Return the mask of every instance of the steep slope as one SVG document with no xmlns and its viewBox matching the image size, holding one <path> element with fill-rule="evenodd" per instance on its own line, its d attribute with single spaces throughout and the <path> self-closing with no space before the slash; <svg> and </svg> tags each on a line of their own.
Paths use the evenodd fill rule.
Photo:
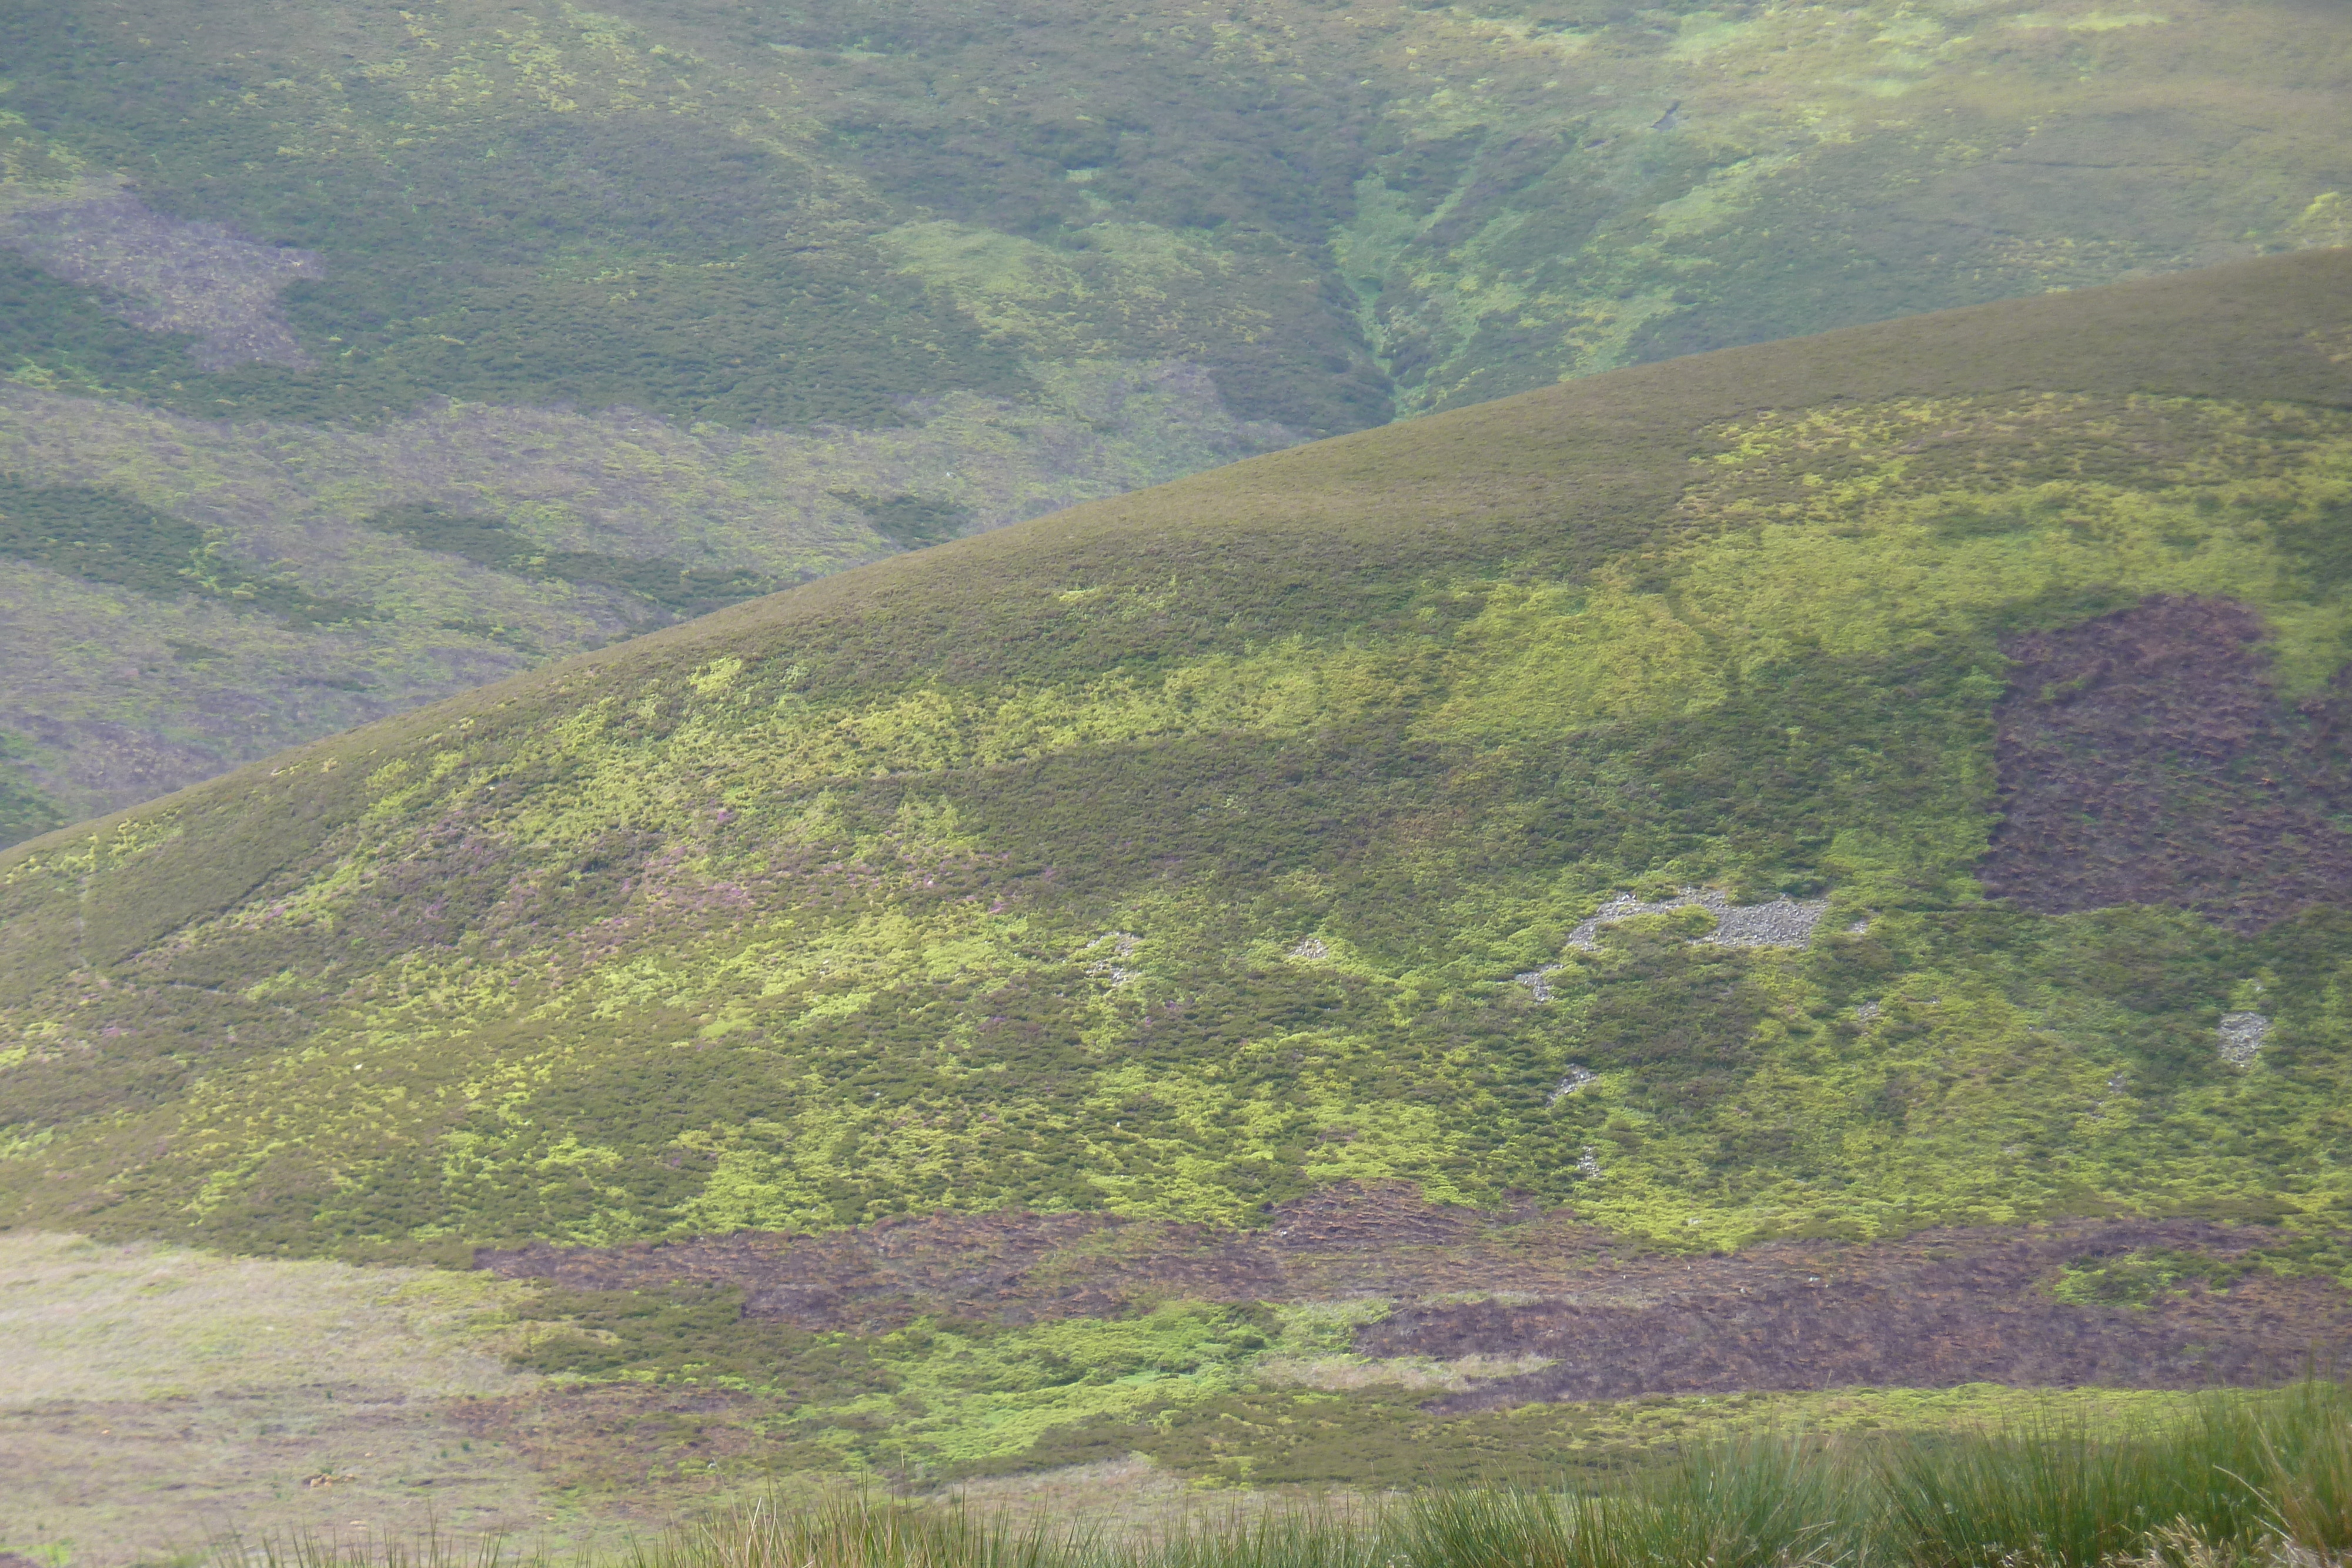
<svg viewBox="0 0 2352 1568">
<path fill-rule="evenodd" d="M 2346 37 L 2326 0 L 2185 0 L 2151 12 L 2071 0 L 1870 0 L 1861 5 L 1244 3 L 743 5 L 717 0 L 629 0 L 596 10 L 470 0 L 413 6 L 70 0 L 0 19 L 0 555 L 1 841 L 144 799 L 292 744 L 814 575 L 1299 442 L 1667 355 L 2345 240 L 2352 159 Z"/>
<path fill-rule="evenodd" d="M 2352 253 L 2325 252 L 1678 361 L 1307 447 L 833 578 L 345 736 L 11 853 L 6 866 L 0 1223 L 205 1238 L 242 1249 L 343 1253 L 835 1226 L 922 1209 L 1095 1209 L 1231 1225 L 1333 1181 L 1404 1179 L 1442 1203 L 1562 1203 L 1605 1228 L 1713 1243 L 2083 1212 L 2340 1212 L 2347 1033 L 2347 496 L 2352 496 Z"/>
</svg>

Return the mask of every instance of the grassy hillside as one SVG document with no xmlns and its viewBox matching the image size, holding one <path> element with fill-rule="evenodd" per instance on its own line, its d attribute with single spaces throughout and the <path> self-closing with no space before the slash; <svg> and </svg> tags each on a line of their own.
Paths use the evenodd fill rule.
<svg viewBox="0 0 2352 1568">
<path fill-rule="evenodd" d="M 1983 897 L 2001 798 L 2072 785 L 2001 768 L 2008 740 L 2051 695 L 2009 686 L 2015 649 L 2163 619 L 2150 597 L 2246 605 L 2245 630 L 2176 654 L 2168 674 L 2195 695 L 2252 656 L 2281 758 L 2231 736 L 2270 783 L 2199 767 L 2195 734 L 2148 763 L 2209 810 L 2305 813 L 2303 860 L 2332 853 L 2344 642 L 2341 254 L 1717 355 L 1298 451 L 835 579 L 361 732 L 10 856 L 7 938 L 15 1146 L 39 1144 L 16 1216 L 197 1228 L 307 1250 L 425 1235 L 595 1240 L 746 1224 L 850 1223 L 929 1206 L 1075 1205 L 1223 1220 L 1336 1177 L 1407 1176 L 1464 1201 L 1524 1189 L 1644 1230 L 1697 1225 L 1713 1240 L 1832 1215 L 1867 1226 L 2014 1214 L 2076 1194 L 2151 1204 L 2274 1192 L 2298 1125 L 2321 1147 L 2335 967 L 2330 914 L 2298 883 L 2247 917 L 2159 867 L 2136 905 L 2082 913 L 2019 870 L 2012 897 Z M 1712 917 L 1685 908 L 1570 936 L 1614 894 L 1831 900 L 1804 950 L 1694 946 Z M 2211 1046 L 2223 1010 L 2277 1016 L 2258 1072 L 2230 1071 Z M 1561 1152 L 1586 1143 L 1615 1152 L 1597 1182 Z M 2242 893 L 2270 873 L 2259 841 L 2233 871 Z M 1602 1076 L 1596 1092 L 1552 1092 L 1576 1062 Z"/>
<path fill-rule="evenodd" d="M 103 812 L 310 739 L 773 587 L 1288 444 L 1673 354 L 2347 240 L 2352 152 L 2345 45 L 2326 0 L 2191 0 L 2151 12 L 2066 0 L 1877 0 L 1851 5 L 1160 3 L 1117 12 L 1053 0 L 999 6 L 633 0 L 594 10 L 465 0 L 405 8 L 76 0 L 0 16 L 0 530 L 13 662 L 0 663 L 0 836 Z M 383 522 L 433 507 L 505 537 L 487 553 Z M 132 572 L 95 548 L 122 518 L 144 518 Z"/>
<path fill-rule="evenodd" d="M 300 749 L 0 859 L 0 1225 L 192 1241 L 246 1253 L 472 1261 L 546 1282 L 537 1372 L 723 1387 L 777 1463 L 1020 1466 L 1154 1452 L 1198 1474 L 1324 1480 L 1420 1470 L 1449 1435 L 1567 1462 L 1590 1399 L 1912 1382 L 2194 1384 L 2246 1378 L 2352 1331 L 2346 1272 L 2352 656 L 2352 253 L 2332 250 L 1645 366 L 1302 448 L 844 573 Z M 1615 1342 L 1706 1354 L 1580 1361 Z"/>
</svg>

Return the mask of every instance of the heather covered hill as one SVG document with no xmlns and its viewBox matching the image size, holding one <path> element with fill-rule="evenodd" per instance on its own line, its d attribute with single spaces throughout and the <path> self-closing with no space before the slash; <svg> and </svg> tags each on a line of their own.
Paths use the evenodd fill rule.
<svg viewBox="0 0 2352 1568">
<path fill-rule="evenodd" d="M 848 1225 L 919 1210 L 1083 1209 L 1231 1225 L 1337 1180 L 1406 1180 L 1436 1202 L 1560 1204 L 1614 1231 L 1713 1242 L 2083 1213 L 2337 1213 L 2343 1085 L 2347 604 L 2343 592 L 2351 256 L 2327 252 L 1716 354 L 1322 444 L 831 579 L 352 734 L 15 852 L 6 862 L 5 1220 L 349 1256 Z"/>
<path fill-rule="evenodd" d="M 483 1491 L 640 1512 L 780 1473 L 957 1478 L 1138 1460 L 1202 1481 L 1375 1484 L 1567 1473 L 1706 1434 L 1790 1419 L 1931 1429 L 2076 1385 L 2128 1411 L 2216 1383 L 2257 1383 L 2352 1343 L 2352 1175 L 2347 1175 L 2352 665 L 2352 252 L 2321 251 L 1643 366 L 1293 450 L 836 575 L 303 748 L 0 858 L 0 1218 L 46 1344 L 79 1332 L 38 1303 L 232 1267 L 142 1249 L 165 1240 L 265 1258 L 301 1322 L 362 1301 L 382 1342 L 440 1347 L 320 1375 L 289 1351 L 269 1406 L 380 1449 L 383 1508 L 478 1443 Z M 97 1453 L 182 1416 L 115 1378 L 119 1405 L 0 1410 L 41 1454 Z M 223 1497 L 272 1459 L 237 1419 L 216 1462 Z"/>
<path fill-rule="evenodd" d="M 1012 4 L 627 0 L 593 9 L 469 0 L 409 6 L 68 0 L 0 16 L 0 842 L 131 804 L 299 743 L 820 574 L 1299 443 L 1648 360 L 2346 241 L 2352 152 L 2346 35 L 2328 0 L 2193 0 L 2140 10 L 2070 0 L 1867 0 L 1863 4 L 1414 3 Z"/>
</svg>

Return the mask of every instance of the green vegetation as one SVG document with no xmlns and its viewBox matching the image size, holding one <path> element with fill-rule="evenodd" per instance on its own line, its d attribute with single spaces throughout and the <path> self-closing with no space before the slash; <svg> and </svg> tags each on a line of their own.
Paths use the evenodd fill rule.
<svg viewBox="0 0 2352 1568">
<path fill-rule="evenodd" d="M 27 755 L 31 748 L 12 735 L 0 735 L 0 837 L 13 842 L 32 838 L 63 824 L 68 819 L 51 799 L 24 779 L 12 766 Z"/>
<path fill-rule="evenodd" d="M 159 209 L 323 258 L 285 289 L 285 310 L 313 364 L 187 373 L 184 355 L 109 334 L 85 292 L 66 290 L 8 313 L 18 363 L 212 413 L 370 419 L 427 397 L 628 406 L 733 425 L 896 420 L 903 399 L 954 389 L 1017 392 L 1021 356 L 1181 357 L 1210 365 L 1234 412 L 1320 435 L 1521 389 L 1643 359 L 2343 237 L 2340 126 L 2292 107 L 2332 91 L 2342 66 L 2285 5 L 2189 5 L 2118 24 L 2088 5 L 1733 8 L 1321 7 L 1276 0 L 1204 18 L 1171 5 L 1115 15 L 1046 0 L 976 19 L 952 5 L 742 8 L 677 0 L 593 12 L 457 6 L 407 16 L 327 11 L 280 29 L 199 20 L 173 0 L 28 15 L 6 35 L 20 183 L 49 191 L 119 170 Z M 2170 83 L 2166 113 L 2144 107 L 2148 81 Z M 1997 212 L 1998 225 L 1956 225 L 1954 208 Z"/>
<path fill-rule="evenodd" d="M 2224 1290 L 2257 1265 L 2242 1260 L 2228 1263 L 2164 1249 L 2154 1249 L 2109 1259 L 2085 1259 L 2067 1269 L 2052 1288 L 2060 1300 L 2081 1305 L 2119 1305 L 2142 1309 L 2167 1296 L 2179 1293 L 2189 1281 Z"/>
<path fill-rule="evenodd" d="M 164 0 L 75 1 L 0 16 L 0 542 L 16 664 L 0 664 L 0 1223 L 276 1257 L 161 1267 L 107 1310 L 276 1268 L 323 1359 L 251 1410 L 194 1393 L 220 1481 L 404 1499 L 450 1454 L 498 1448 L 501 1508 L 648 1506 L 820 1476 L 1013 1488 L 1057 1467 L 1148 1467 L 1172 1486 L 1439 1488 L 1396 1507 L 1087 1545 L 878 1505 L 760 1513 L 645 1556 L 1191 1563 L 2194 1564 L 2344 1554 L 2343 1390 L 2185 1398 L 2200 1376 L 2256 1381 L 2348 1321 L 2352 1080 L 2352 402 L 2342 42 L 2291 0 L 2116 12 L 2080 0 L 1868 0 L 1858 5 L 1010 5 L 453 4 L 257 12 Z M 183 1396 L 144 1349 L 71 1396 L 24 1375 L 5 1416 L 60 1475 L 84 1464 L 73 1400 L 115 1399 L 125 1433 Z M 443 1274 L 373 1297 L 340 1261 L 470 1264 L 483 1246 L 595 1289 Z M 2075 1360 L 1982 1355 L 1966 1313 L 1990 1303 L 2016 1334 L 2071 1333 Z M 1577 1346 L 1639 1343 L 1673 1361 L 1601 1396 Z M 2009 1271 L 1951 1262 L 1937 1227 L 2003 1228 Z M 374 1444 L 295 1474 L 276 1422 Z M 2075 1413 L 1980 1378 L 2115 1380 Z M 188 1359 L 217 1362 L 218 1301 L 177 1295 Z M 85 1291 L 74 1244 L 37 1263 L 48 1291 Z M 874 1264 L 866 1285 L 808 1260 L 834 1244 Z M 1905 1344 L 1933 1388 L 1874 1387 Z M 1885 1302 L 1907 1291 L 1953 1315 L 1895 1324 Z"/>
<path fill-rule="evenodd" d="M 686 566 L 662 559 L 643 559 L 587 551 L 551 551 L 500 519 L 471 517 L 431 504 L 377 511 L 362 520 L 365 527 L 405 538 L 423 549 L 457 555 L 470 561 L 520 576 L 617 587 L 661 608 L 683 613 L 694 613 L 774 590 L 781 585 L 747 571 Z"/>
<path fill-rule="evenodd" d="M 1142 1458 L 1171 1475 L 1223 1486 L 1421 1487 L 1606 1477 L 1697 1445 L 1761 1436 L 1799 1424 L 1822 1436 L 1943 1432 L 2047 1418 L 2055 1407 L 2096 1423 L 2103 1437 L 2194 1411 L 2197 1395 L 2106 1389 L 2066 1396 L 1980 1383 L 1946 1389 L 1864 1388 L 1643 1396 L 1638 1400 L 1515 1404 L 1465 1413 L 1432 1407 L 1432 1390 L 1467 1388 L 1508 1368 L 1354 1355 L 1352 1330 L 1386 1313 L 1386 1302 L 1361 1300 L 1277 1307 L 1171 1301 L 1125 1318 L 1066 1320 L 1019 1326 L 933 1315 L 888 1332 L 811 1331 L 745 1315 L 740 1289 L 683 1286 L 632 1291 L 541 1291 L 514 1310 L 524 1338 L 512 1364 L 555 1378 L 743 1397 L 740 1419 L 765 1439 L 730 1466 L 732 1481 L 792 1472 L 884 1475 L 915 1488 Z"/>
<path fill-rule="evenodd" d="M 2212 1405 L 2174 1431 L 2118 1442 L 2064 1429 L 1990 1434 L 1933 1447 L 1917 1446 L 1882 1460 L 1887 1515 L 1912 1560 L 1955 1565 L 1995 1562 L 2015 1553 L 2049 1563 L 2092 1563 L 2159 1548 L 2184 1553 L 2201 1546 L 2219 1554 L 2256 1557 L 2288 1546 L 2331 1557 L 2352 1546 L 2352 1489 L 2340 1385 L 2307 1384 L 2265 1405 Z"/>
<path fill-rule="evenodd" d="M 190 373 L 185 337 L 159 335 L 141 330 L 106 310 L 98 298 L 12 255 L 0 255 L 0 348 L 14 376 L 78 392 L 103 396 L 179 381 Z"/>
<path fill-rule="evenodd" d="M 2323 905 L 2243 933 L 2160 903 L 2057 916 L 1982 898 L 1971 875 L 1992 826 L 2002 638 L 2167 594 L 2226 596 L 2261 612 L 2283 703 L 2321 691 L 2352 654 L 2342 598 L 2304 567 L 2307 520 L 2332 515 L 2352 436 L 2340 408 L 2280 401 L 2334 318 L 2336 258 L 2319 258 L 1858 335 L 1826 384 L 1808 346 L 1595 383 L 1613 423 L 1592 426 L 1570 391 L 1293 455 L 802 590 L 18 852 L 7 864 L 7 1222 L 72 1224 L 309 1254 L 836 1226 L 929 1209 L 1089 1208 L 1233 1225 L 1334 1180 L 1405 1179 L 1438 1201 L 1494 1205 L 1512 1192 L 1682 1246 L 2097 1213 L 2232 1213 L 2341 1224 L 2345 915 Z M 1605 926 L 1589 951 L 1566 939 L 1611 894 L 1690 884 L 1829 899 L 1808 946 L 1713 947 L 1696 911 Z M 2272 1028 L 2251 1068 L 2219 1054 L 2220 1015 L 2255 1007 Z M 2081 368 L 2114 311 L 2142 327 L 2122 357 Z M 2050 376 L 2179 391 L 1984 391 Z M 2214 289 L 2244 302 L 2200 340 Z M 1915 390 L 1900 397 L 1866 391 L 1876 363 Z"/>
<path fill-rule="evenodd" d="M 878 498 L 852 491 L 835 491 L 835 498 L 847 502 L 861 511 L 882 535 L 904 549 L 924 548 L 955 537 L 965 531 L 973 517 L 970 508 L 950 502 L 908 494 Z"/>
<path fill-rule="evenodd" d="M 21 644 L 126 653 L 0 665 L 0 720 L 22 743 L 0 768 L 68 819 L 98 815 L 301 742 L 783 584 L 1289 444 L 1679 353 L 2347 240 L 2342 47 L 2295 0 L 2189 0 L 2150 13 L 2071 0 L 1871 0 L 1861 5 L 1633 5 L 1160 0 L 1117 14 L 1064 0 L 971 10 L 944 0 L 746 7 L 716 0 L 628 0 L 599 9 L 460 0 L 419 10 L 327 5 L 267 21 L 184 0 L 72 0 L 0 16 L 0 473 L 22 486 L 108 490 L 148 509 L 154 534 L 126 548 L 178 568 L 187 530 L 326 617 L 322 626 L 153 605 L 60 557 L 26 583 Z M 352 530 L 425 507 L 520 535 L 470 571 Z M 221 650 L 206 671 L 179 666 L 174 641 Z M 479 443 L 415 440 L 471 424 Z"/>
<path fill-rule="evenodd" d="M 222 551 L 220 539 L 185 523 L 169 518 L 119 494 L 79 486 L 27 486 L 0 476 L 0 555 L 35 562 L 60 572 L 163 598 L 192 593 L 248 604 L 299 625 L 315 625 L 364 617 L 364 606 L 314 596 L 287 578 L 259 574 Z"/>
<path fill-rule="evenodd" d="M 1071 1453 L 1116 1458 L 1139 1446 L 1135 1435 L 1178 1412 L 1200 1420 L 1203 1401 L 1244 1388 L 1255 1365 L 1283 1333 L 1276 1313 L 1266 1309 L 1172 1303 L 1130 1320 L 1075 1319 L 1009 1332 L 984 1322 L 921 1321 L 899 1332 L 870 1336 L 810 1333 L 741 1318 L 740 1291 L 553 1294 L 529 1308 L 529 1319 L 562 1317 L 563 1327 L 535 1336 L 515 1364 L 540 1373 L 680 1381 L 768 1396 L 804 1449 L 788 1457 L 805 1469 L 908 1468 L 951 1475 L 1049 1467 Z M 1108 1432 L 1129 1438 L 1105 1453 Z"/>
<path fill-rule="evenodd" d="M 11 602 L 24 647 L 46 655 L 12 667 L 24 777 L 71 820 L 115 809 L 339 727 L 347 727 L 730 600 L 931 540 L 942 528 L 978 527 L 1150 483 L 1257 449 L 1197 375 L 1113 364 L 1058 375 L 1042 405 L 950 398 L 918 423 L 859 434 L 685 432 L 641 418 L 446 405 L 365 432 L 207 423 L 131 405 L 15 390 L 0 424 L 0 469 L 39 477 L 25 488 L 106 490 L 156 520 L 126 548 L 177 565 L 191 537 L 258 582 L 295 581 L 314 600 L 365 605 L 367 619 L 312 626 L 161 572 L 153 592 L 27 564 Z M 365 526 L 380 513 L 414 519 L 425 508 L 501 530 L 474 544 L 520 570 L 480 570 L 466 557 Z M 878 524 L 856 504 L 877 497 Z"/>
<path fill-rule="evenodd" d="M 317 368 L 248 367 L 202 373 L 167 340 L 139 340 L 76 288 L 12 277 L 5 352 L 15 368 L 49 371 L 78 389 L 136 395 L 193 413 L 316 421 L 382 418 L 436 396 L 500 403 L 625 404 L 679 420 L 749 427 L 831 421 L 896 423 L 902 401 L 958 388 L 1007 393 L 1023 386 L 1016 365 L 951 309 L 848 240 L 814 247 L 794 234 L 810 198 L 786 161 L 746 140 L 651 114 L 597 119 L 562 132 L 529 120 L 461 137 L 381 138 L 367 162 L 289 184 L 281 174 L 281 140 L 239 96 L 213 96 L 193 80 L 156 82 L 138 95 L 85 69 L 93 43 L 66 16 L 13 29 L 11 106 L 51 134 L 112 167 L 138 166 L 154 200 L 181 218 L 226 222 L 325 257 L 325 278 L 287 287 L 284 308 Z M 362 89 L 341 116 L 391 110 Z"/>
<path fill-rule="evenodd" d="M 1157 1533 L 1093 1535 L 1060 1521 L 1019 1525 L 952 1506 L 888 1501 L 869 1492 L 752 1503 L 625 1552 L 630 1568 L 696 1568 L 715 1563 L 894 1568 L 1361 1568 L 1391 1563 L 1454 1568 L 1508 1563 L 1558 1568 L 1616 1568 L 1708 1563 L 1749 1568 L 1882 1561 L 1940 1567 L 2023 1562 L 2052 1568 L 2333 1561 L 2352 1543 L 2352 1471 L 2341 1386 L 2313 1383 L 2259 1402 L 2210 1401 L 2183 1420 L 2116 1437 L 2073 1425 L 1828 1446 L 1787 1436 L 1705 1446 L 1586 1490 L 1437 1490 L 1355 1507 L 1336 1503 L 1190 1520 Z M 338 1568 L 462 1562 L 463 1545 L 433 1539 L 412 1558 L 406 1544 L 296 1540 L 264 1551 L 271 1568 Z"/>
<path fill-rule="evenodd" d="M 517 1309 L 514 1369 L 579 1393 L 545 1449 L 614 1452 L 597 1495 L 658 1469 L 719 1489 L 781 1472 L 958 1479 L 1146 1457 L 1188 1480 L 1313 1485 L 1580 1478 L 1805 1408 L 1855 1432 L 1946 1430 L 2005 1391 L 1845 1388 L 1828 1372 L 1759 1403 L 1698 1393 L 1633 1405 L 1547 1393 L 1580 1327 L 1557 1313 L 1489 1361 L 1435 1295 L 1330 1262 L 1266 1283 L 1306 1197 L 1415 1189 L 1439 1232 L 1472 1207 L 1583 1229 L 1522 1266 L 1556 1285 L 1570 1252 L 1699 1269 L 1948 1227 L 2145 1218 L 2121 1243 L 2051 1245 L 2002 1300 L 2150 1347 L 2150 1385 L 2248 1378 L 2340 1328 L 2347 1222 L 2347 912 L 2323 896 L 2223 918 L 2151 843 L 2139 902 L 2068 911 L 2020 851 L 2000 898 L 1980 881 L 2009 800 L 2141 756 L 2042 764 L 2013 737 L 2053 705 L 2137 727 L 2152 761 L 2125 781 L 2160 795 L 2242 720 L 2310 861 L 2331 864 L 2352 784 L 2343 711 L 2352 616 L 2330 564 L 2352 463 L 2345 254 L 2324 252 L 1646 367 L 1278 455 L 839 574 L 319 744 L 0 858 L 0 1225 L 190 1241 L 250 1255 L 471 1264 L 479 1247 L 601 1245 L 648 1270 L 741 1230 L 828 1233 L 901 1216 L 1075 1218 L 1014 1274 L 823 1308 L 682 1269 L 635 1291 L 549 1287 Z M 358 540 L 440 545 L 446 570 L 506 584 L 562 559 L 554 525 L 412 502 Z M 2132 677 L 2017 688 L 2018 648 L 2125 649 Z M 1850 1322 L 1876 1298 L 1796 1274 L 1786 1321 Z M 2255 643 L 2155 641 L 2180 605 L 2226 605 Z M 2260 818 L 2217 822 L 2209 849 L 2250 878 L 2270 852 Z M 2238 1310 L 2279 1327 L 2235 1361 L 2207 1354 Z M 940 493 L 872 484 L 850 493 L 888 518 Z M 869 1232 L 902 1276 L 932 1231 Z M 2224 712 L 2213 661 L 2253 661 Z M 2110 1396 L 2126 1415 L 2179 1403 L 2155 1390 Z"/>
<path fill-rule="evenodd" d="M 2284 1233 L 2260 1242 L 2225 1259 L 2174 1248 L 2144 1248 L 2119 1254 L 2085 1255 L 2066 1265 L 2049 1284 L 2052 1295 L 2070 1304 L 2144 1309 L 2178 1299 L 2194 1290 L 2225 1292 L 2244 1281 L 2268 1274 L 2282 1278 L 2323 1278 L 2352 1282 L 2352 1252 L 2343 1236 Z"/>
</svg>

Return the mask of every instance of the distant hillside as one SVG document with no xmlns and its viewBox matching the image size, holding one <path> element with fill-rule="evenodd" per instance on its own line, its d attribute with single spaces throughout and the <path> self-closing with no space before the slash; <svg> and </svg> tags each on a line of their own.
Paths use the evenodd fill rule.
<svg viewBox="0 0 2352 1568">
<path fill-rule="evenodd" d="M 629 0 L 595 9 L 471 0 L 405 7 L 70 0 L 0 17 L 0 842 L 137 801 L 295 744 L 814 576 L 1297 444 L 1675 354 L 2352 240 L 2352 47 L 2326 0 L 2193 0 L 2147 11 L 2068 0 L 1870 0 L 1861 5 L 1238 3 L 745 5 L 716 0 Z"/>
<path fill-rule="evenodd" d="M 1641 368 L 1276 455 L 846 573 L 319 744 L 12 853 L 5 863 L 2 1223 L 205 1239 L 239 1249 L 348 1255 L 842 1226 L 937 1208 L 1089 1210 L 1232 1226 L 1333 1182 L 1404 1180 L 1440 1203 L 1562 1205 L 1617 1233 L 1711 1243 L 2068 1214 L 2343 1214 L 2352 717 L 2352 252 L 2323 252 Z"/>
</svg>

